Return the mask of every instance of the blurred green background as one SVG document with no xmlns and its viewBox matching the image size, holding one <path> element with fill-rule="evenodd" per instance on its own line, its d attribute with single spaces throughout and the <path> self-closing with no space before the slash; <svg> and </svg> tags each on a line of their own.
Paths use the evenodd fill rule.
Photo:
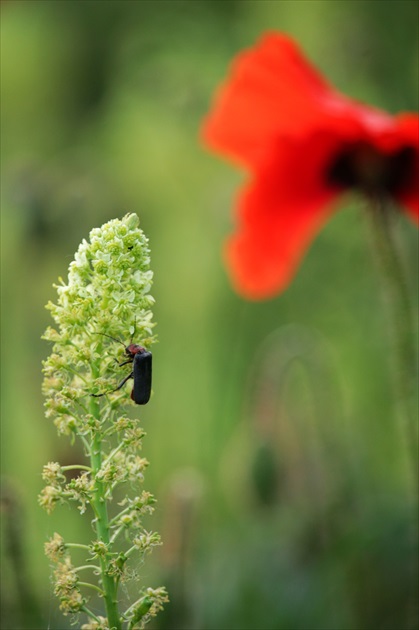
<svg viewBox="0 0 419 630">
<path fill-rule="evenodd" d="M 1 118 L 2 270 L 2 629 L 70 628 L 51 592 L 48 562 L 43 553 L 43 541 L 56 530 L 75 540 L 90 536 L 89 524 L 72 509 L 61 508 L 48 518 L 37 505 L 43 463 L 53 459 L 69 464 L 80 457 L 79 445 L 71 446 L 44 417 L 41 393 L 41 361 L 48 353 L 48 344 L 39 338 L 51 319 L 43 304 L 56 296 L 51 284 L 64 275 L 80 241 L 94 227 L 129 211 L 137 212 L 151 243 L 159 343 L 154 350 L 154 398 L 139 414 L 147 433 L 144 454 L 151 462 L 145 485 L 160 500 L 149 527 L 160 531 L 166 544 L 141 567 L 145 585 L 167 584 L 172 602 L 152 626 L 162 630 L 222 630 L 401 629 L 418 627 L 412 599 L 416 551 L 410 546 L 404 448 L 394 418 L 387 324 L 360 201 L 350 197 L 312 245 L 291 287 L 276 299 L 262 303 L 246 303 L 231 291 L 220 257 L 221 243 L 231 229 L 231 203 L 243 176 L 203 150 L 197 137 L 200 123 L 233 55 L 271 28 L 295 35 L 308 55 L 341 91 L 393 112 L 418 108 L 418 5 L 416 1 L 315 0 L 5 1 L 1 3 L 2 114 Z M 401 215 L 396 228 L 414 304 L 418 301 L 417 230 Z"/>
</svg>

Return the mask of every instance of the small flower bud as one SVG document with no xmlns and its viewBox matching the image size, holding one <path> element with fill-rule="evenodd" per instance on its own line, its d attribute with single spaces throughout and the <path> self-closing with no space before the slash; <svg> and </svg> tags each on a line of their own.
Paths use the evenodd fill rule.
<svg viewBox="0 0 419 630">
<path fill-rule="evenodd" d="M 43 467 L 42 477 L 45 482 L 51 485 L 58 485 L 64 481 L 65 481 L 65 477 L 61 471 L 61 465 L 57 462 L 50 462 Z"/>
<path fill-rule="evenodd" d="M 48 514 L 52 512 L 57 502 L 62 501 L 62 493 L 61 489 L 56 487 L 57 486 L 47 485 L 41 492 L 38 496 L 38 501 L 39 505 L 45 509 Z"/>
<path fill-rule="evenodd" d="M 136 547 L 143 553 L 150 552 L 153 547 L 162 545 L 161 539 L 159 534 L 155 532 L 145 532 L 135 538 L 134 538 L 133 542 Z"/>
<path fill-rule="evenodd" d="M 103 557 L 107 554 L 108 550 L 108 549 L 107 545 L 102 541 L 98 540 L 91 543 L 90 548 L 90 553 L 91 553 L 93 557 Z"/>
<path fill-rule="evenodd" d="M 45 553 L 53 562 L 57 562 L 62 559 L 66 552 L 66 548 L 64 540 L 58 533 L 54 533 L 53 537 L 49 539 L 49 541 L 44 544 Z"/>
</svg>

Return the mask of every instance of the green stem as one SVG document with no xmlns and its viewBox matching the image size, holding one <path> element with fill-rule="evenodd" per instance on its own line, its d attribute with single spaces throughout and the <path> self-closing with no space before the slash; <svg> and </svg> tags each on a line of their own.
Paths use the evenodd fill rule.
<svg viewBox="0 0 419 630">
<path fill-rule="evenodd" d="M 89 552 L 91 551 L 91 547 L 90 547 L 87 545 L 82 544 L 78 543 L 68 543 L 66 542 L 65 544 L 66 548 L 77 548 L 85 550 Z"/>
<path fill-rule="evenodd" d="M 79 434 L 79 437 L 83 443 L 85 447 L 86 455 L 90 456 L 90 449 L 91 451 L 90 445 L 85 436 Z"/>
<path fill-rule="evenodd" d="M 111 460 L 120 450 L 124 448 L 125 445 L 124 442 L 121 442 L 108 456 L 108 457 L 104 460 L 103 465 L 107 465 Z"/>
<path fill-rule="evenodd" d="M 109 548 L 110 540 L 110 534 L 109 521 L 105 496 L 105 487 L 103 482 L 96 480 L 95 483 L 96 489 L 95 496 L 91 503 L 97 516 L 95 523 L 98 540 L 102 541 L 108 548 L 108 552 L 104 557 L 100 557 L 101 573 L 102 582 L 107 618 L 109 626 L 112 630 L 121 630 L 121 625 L 120 616 L 118 611 L 117 590 L 116 580 L 108 573 L 108 563 L 111 556 Z M 100 435 L 96 434 L 93 440 L 91 450 L 91 465 L 94 478 L 100 469 L 102 464 L 102 448 Z M 92 398 L 90 402 L 90 412 L 96 419 L 100 420 L 100 406 L 98 401 Z"/>
<path fill-rule="evenodd" d="M 74 470 L 78 470 L 78 469 L 87 471 L 88 472 L 92 472 L 92 469 L 89 467 L 84 465 L 76 464 L 74 465 L 70 465 L 61 467 L 61 470 L 65 472 L 65 471 Z"/>
<path fill-rule="evenodd" d="M 139 550 L 139 548 L 135 545 L 132 546 L 132 547 L 127 550 L 124 554 L 127 558 L 133 553 L 137 550 Z"/>
<path fill-rule="evenodd" d="M 99 623 L 101 623 L 101 620 L 89 609 L 85 606 L 83 606 L 80 610 L 90 617 L 90 618 Z"/>
<path fill-rule="evenodd" d="M 417 367 L 416 362 L 415 341 L 412 310 L 409 291 L 405 276 L 392 234 L 392 209 L 382 197 L 372 197 L 368 213 L 371 226 L 371 239 L 383 281 L 384 294 L 387 305 L 389 323 L 392 329 L 392 337 L 394 352 L 394 384 L 398 407 L 398 414 L 409 460 L 409 465 L 417 497 L 417 469 L 418 465 L 417 428 L 417 414 L 415 400 Z"/>
<path fill-rule="evenodd" d="M 75 571 L 79 571 L 88 569 L 92 570 L 96 570 L 99 574 L 101 568 L 95 565 L 83 565 L 75 568 Z"/>
<path fill-rule="evenodd" d="M 103 596 L 104 594 L 102 590 L 96 585 L 91 583 L 85 582 L 80 582 L 82 581 L 78 582 L 78 586 L 82 586 L 86 588 L 90 588 L 94 590 L 100 594 L 100 596 Z"/>
<path fill-rule="evenodd" d="M 416 339 L 414 332 L 413 316 L 408 286 L 392 234 L 392 210 L 382 197 L 371 198 L 369 213 L 371 228 L 371 239 L 383 280 L 384 295 L 386 299 L 389 323 L 392 331 L 394 353 L 394 386 L 398 404 L 397 415 L 400 425 L 401 436 L 405 443 L 408 469 L 408 489 L 412 512 L 408 534 L 410 547 L 414 550 L 417 544 L 418 522 L 417 506 L 419 481 L 418 476 L 417 387 Z M 410 585 L 408 595 L 408 605 L 406 613 L 406 629 L 417 626 L 416 557 L 413 552 L 409 563 Z"/>
<path fill-rule="evenodd" d="M 113 526 L 115 525 L 122 516 L 132 510 L 132 506 L 130 504 L 129 506 L 125 508 L 120 512 L 110 521 L 110 525 Z"/>
<path fill-rule="evenodd" d="M 121 532 L 125 530 L 123 529 L 127 529 L 125 525 L 122 525 L 114 532 L 111 538 L 111 544 L 113 544 L 116 540 Z"/>
</svg>

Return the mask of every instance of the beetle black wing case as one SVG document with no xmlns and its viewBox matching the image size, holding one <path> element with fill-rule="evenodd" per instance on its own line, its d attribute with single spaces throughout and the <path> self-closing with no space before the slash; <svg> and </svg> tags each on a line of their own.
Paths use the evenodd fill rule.
<svg viewBox="0 0 419 630">
<path fill-rule="evenodd" d="M 149 401 L 151 392 L 152 374 L 152 354 L 147 351 L 136 353 L 133 360 L 133 376 L 134 382 L 131 396 L 136 404 L 144 405 Z"/>
</svg>

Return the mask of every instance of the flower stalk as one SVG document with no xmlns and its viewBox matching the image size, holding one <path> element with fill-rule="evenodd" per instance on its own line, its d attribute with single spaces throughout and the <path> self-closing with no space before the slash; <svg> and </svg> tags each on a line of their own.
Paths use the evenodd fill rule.
<svg viewBox="0 0 419 630">
<path fill-rule="evenodd" d="M 152 281 L 148 242 L 140 228 L 137 216 L 131 213 L 120 220 L 114 220 L 91 232 L 89 242 L 83 241 L 69 269 L 68 282 L 60 281 L 57 304 L 47 304 L 57 327 L 47 329 L 44 338 L 54 343 L 53 350 L 43 367 L 46 416 L 52 418 L 60 434 L 69 436 L 71 440 L 80 439 L 84 447 L 86 462 L 62 466 L 57 461 L 44 465 L 43 478 L 46 484 L 39 497 L 40 504 L 49 513 L 59 504 L 71 501 L 77 504 L 80 515 L 90 511 L 94 535 L 89 544 L 75 541 L 67 542 L 56 532 L 45 545 L 45 552 L 54 565 L 54 588 L 64 615 L 87 616 L 88 622 L 80 626 L 84 630 L 106 630 L 141 629 L 162 607 L 168 599 L 165 589 L 140 589 L 141 599 L 132 605 L 122 602 L 119 593 L 119 582 L 137 579 L 134 562 L 142 560 L 153 547 L 161 544 L 159 534 L 144 529 L 143 518 L 153 512 L 154 497 L 146 491 L 138 493 L 138 485 L 143 482 L 148 461 L 139 455 L 145 433 L 136 420 L 127 415 L 125 408 L 135 404 L 130 400 L 128 385 L 124 388 L 117 388 L 118 380 L 127 375 L 116 357 L 122 358 L 119 340 L 135 337 L 148 350 L 155 340 L 151 310 L 154 300 L 149 293 Z M 92 594 L 103 599 L 105 616 L 94 614 L 89 607 L 89 598 Z M 73 564 L 71 552 L 76 549 L 83 551 L 85 558 L 79 567 Z M 119 509 L 111 511 L 111 503 L 115 498 Z M 79 476 L 71 478 L 67 475 L 76 470 Z M 78 576 L 83 570 L 83 580 Z"/>
<path fill-rule="evenodd" d="M 417 367 L 415 348 L 415 340 L 412 308 L 407 281 L 405 275 L 396 246 L 393 233 L 393 214 L 390 206 L 382 196 L 375 195 L 370 197 L 370 202 L 367 210 L 370 226 L 371 242 L 382 280 L 384 296 L 388 314 L 388 320 L 391 331 L 392 339 L 394 383 L 395 394 L 398 406 L 398 415 L 401 425 L 401 430 L 409 460 L 409 467 L 415 492 L 417 496 L 417 480 L 418 458 L 417 442 L 418 438 L 415 399 Z"/>
</svg>

